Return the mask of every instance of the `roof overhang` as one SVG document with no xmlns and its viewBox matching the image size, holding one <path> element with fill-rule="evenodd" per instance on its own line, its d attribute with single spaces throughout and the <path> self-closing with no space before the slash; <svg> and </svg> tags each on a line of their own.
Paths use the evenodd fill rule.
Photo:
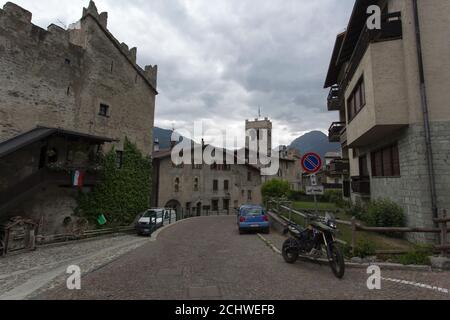
<svg viewBox="0 0 450 320">
<path fill-rule="evenodd" d="M 336 38 L 336 39 L 331 59 L 324 86 L 324 88 L 327 88 L 332 86 L 337 83 L 338 75 L 339 75 L 340 65 L 337 64 L 337 59 L 345 36 L 345 32 L 339 34 Z"/>
<path fill-rule="evenodd" d="M 325 83 L 325 89 L 337 83 L 337 78 L 339 74 L 340 67 L 346 62 L 350 60 L 361 33 L 366 23 L 368 17 L 367 8 L 371 5 L 378 4 L 379 0 L 356 0 L 348 25 L 345 32 L 338 35 L 333 52 L 333 54 Z"/>
<path fill-rule="evenodd" d="M 91 142 L 100 144 L 114 142 L 119 141 L 116 139 L 108 138 L 67 130 L 56 128 L 42 127 L 38 126 L 38 127 L 29 131 L 7 140 L 0 143 L 0 158 L 8 155 L 12 153 L 36 142 L 47 138 L 54 135 L 58 135 L 68 137 L 83 139 Z"/>
</svg>

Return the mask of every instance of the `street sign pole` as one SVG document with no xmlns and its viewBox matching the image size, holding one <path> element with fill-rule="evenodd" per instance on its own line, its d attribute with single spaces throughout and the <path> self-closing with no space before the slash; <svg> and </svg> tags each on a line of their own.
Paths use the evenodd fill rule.
<svg viewBox="0 0 450 320">
<path fill-rule="evenodd" d="M 315 213 L 318 214 L 319 213 L 318 210 L 317 196 L 314 194 L 315 209 Z"/>
<path fill-rule="evenodd" d="M 315 209 L 317 215 L 318 213 L 317 192 L 321 192 L 318 194 L 323 194 L 323 187 L 319 188 L 319 191 L 316 190 L 318 186 L 316 173 L 319 172 L 322 166 L 322 159 L 317 153 L 311 152 L 304 155 L 301 161 L 302 169 L 303 167 L 304 172 L 311 174 L 310 176 L 311 180 L 311 184 L 310 191 L 306 192 L 314 196 Z"/>
<path fill-rule="evenodd" d="M 316 174 L 313 174 L 310 176 L 311 180 L 311 185 L 315 187 L 316 185 L 317 187 L 317 178 Z M 318 208 L 317 197 L 315 193 L 314 194 L 314 201 L 316 214 L 318 214 Z"/>
</svg>

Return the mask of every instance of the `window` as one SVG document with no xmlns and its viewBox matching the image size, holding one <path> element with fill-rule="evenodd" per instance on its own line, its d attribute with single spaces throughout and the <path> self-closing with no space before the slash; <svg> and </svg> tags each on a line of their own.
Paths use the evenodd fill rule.
<svg viewBox="0 0 450 320">
<path fill-rule="evenodd" d="M 219 201 L 217 200 L 212 200 L 212 211 L 218 211 L 219 209 Z"/>
<path fill-rule="evenodd" d="M 367 177 L 369 176 L 369 172 L 367 162 L 367 157 L 366 155 L 359 157 L 359 167 L 360 177 Z"/>
<path fill-rule="evenodd" d="M 194 191 L 199 191 L 199 179 L 200 178 L 196 177 L 194 179 Z"/>
<path fill-rule="evenodd" d="M 174 185 L 174 190 L 175 192 L 179 192 L 180 190 L 180 178 L 177 177 L 175 180 Z"/>
<path fill-rule="evenodd" d="M 247 195 L 248 197 L 247 196 L 248 201 L 251 201 L 252 199 L 252 191 L 250 190 L 249 189 Z"/>
<path fill-rule="evenodd" d="M 119 170 L 120 169 L 123 167 L 123 151 L 116 151 L 116 166 Z"/>
<path fill-rule="evenodd" d="M 218 191 L 218 180 L 213 180 L 213 191 L 216 192 Z"/>
<path fill-rule="evenodd" d="M 227 191 L 229 190 L 229 180 L 224 180 L 224 190 Z"/>
<path fill-rule="evenodd" d="M 377 177 L 396 177 L 400 176 L 400 163 L 399 158 L 398 145 L 396 144 L 384 148 L 372 153 L 371 155 L 372 165 L 372 176 Z"/>
<path fill-rule="evenodd" d="M 100 108 L 99 113 L 100 116 L 108 117 L 109 115 L 109 106 L 105 104 L 100 104 Z"/>
<path fill-rule="evenodd" d="M 365 93 L 365 87 L 364 78 L 363 75 L 356 85 L 353 91 L 349 97 L 347 101 L 347 108 L 348 112 L 349 120 L 350 121 L 354 118 L 365 105 L 366 104 Z"/>
<path fill-rule="evenodd" d="M 48 162 L 49 164 L 53 164 L 58 162 L 58 150 L 55 148 L 53 148 L 47 152 L 48 158 Z"/>
</svg>

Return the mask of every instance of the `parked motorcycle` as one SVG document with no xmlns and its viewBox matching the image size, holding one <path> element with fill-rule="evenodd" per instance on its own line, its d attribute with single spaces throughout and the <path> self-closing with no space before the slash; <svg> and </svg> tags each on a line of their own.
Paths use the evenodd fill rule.
<svg viewBox="0 0 450 320">
<path fill-rule="evenodd" d="M 294 263 L 298 260 L 299 256 L 304 256 L 315 260 L 326 256 L 329 262 L 331 268 L 335 276 L 340 279 L 343 278 L 345 271 L 345 264 L 344 257 L 336 241 L 337 225 L 336 220 L 333 215 L 327 214 L 324 218 L 317 215 L 308 215 L 307 220 L 308 227 L 305 229 L 298 225 L 292 223 L 285 229 L 285 234 L 290 233 L 291 237 L 284 242 L 282 250 L 283 259 L 288 263 Z"/>
</svg>

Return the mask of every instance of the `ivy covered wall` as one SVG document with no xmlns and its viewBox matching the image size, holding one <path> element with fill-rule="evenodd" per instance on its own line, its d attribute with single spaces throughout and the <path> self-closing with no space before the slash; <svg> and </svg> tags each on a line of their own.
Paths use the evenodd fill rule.
<svg viewBox="0 0 450 320">
<path fill-rule="evenodd" d="M 105 215 L 108 226 L 127 225 L 133 222 L 137 214 L 142 212 L 150 207 L 152 166 L 150 158 L 144 156 L 136 146 L 127 139 L 124 141 L 124 148 L 122 165 L 119 169 L 118 162 L 118 155 L 114 149 L 105 154 L 101 161 L 102 167 L 100 172 L 101 180 L 91 192 L 87 193 L 80 193 L 78 200 L 77 214 L 86 217 L 91 223 L 97 223 L 97 218 L 101 215 Z"/>
</svg>

